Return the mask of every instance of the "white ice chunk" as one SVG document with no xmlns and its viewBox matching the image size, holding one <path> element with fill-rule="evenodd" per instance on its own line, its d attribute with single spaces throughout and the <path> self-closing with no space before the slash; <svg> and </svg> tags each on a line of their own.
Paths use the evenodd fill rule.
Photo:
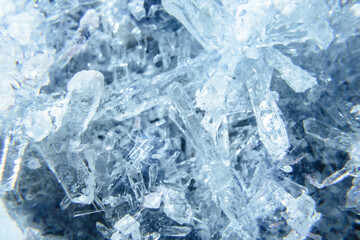
<svg viewBox="0 0 360 240">
<path fill-rule="evenodd" d="M 269 3 L 265 1 L 249 1 L 248 3 L 242 4 L 236 8 L 236 40 L 242 43 L 246 43 L 255 39 L 258 39 L 258 41 L 264 41 L 266 36 L 266 29 L 267 25 L 271 22 L 271 16 L 267 10 L 269 10 Z"/>
<path fill-rule="evenodd" d="M 160 207 L 162 194 L 158 192 L 153 192 L 155 193 L 151 193 L 145 196 L 145 199 L 143 205 L 146 208 L 154 209 L 158 209 Z"/>
<path fill-rule="evenodd" d="M 24 120 L 25 130 L 25 134 L 31 138 L 35 141 L 38 142 L 42 140 L 49 135 L 49 134 L 54 128 L 51 117 L 48 110 L 39 111 L 41 110 L 33 112 L 32 111 L 29 115 L 28 114 Z"/>
<path fill-rule="evenodd" d="M 116 232 L 112 234 L 110 240 L 120 240 L 127 239 L 125 238 L 127 237 L 122 234 L 118 232 Z"/>
<path fill-rule="evenodd" d="M 92 33 L 93 31 L 99 27 L 99 16 L 95 9 L 88 9 L 85 13 L 83 17 L 80 20 L 80 27 L 88 27 L 90 32 Z"/>
<path fill-rule="evenodd" d="M 13 14 L 16 10 L 16 4 L 14 2 L 10 1 L 10 2 L 6 0 L 0 0 L 0 19 L 3 19 L 4 16 L 8 16 Z"/>
<path fill-rule="evenodd" d="M 144 17 L 145 17 L 144 0 L 132 0 L 128 5 L 128 7 L 131 13 L 135 18 L 138 22 L 139 21 Z"/>
<path fill-rule="evenodd" d="M 125 235 L 129 235 L 132 234 L 133 239 L 141 239 L 138 237 L 140 224 L 134 218 L 128 214 L 121 219 L 117 222 L 115 223 L 114 228 L 118 231 Z"/>
<path fill-rule="evenodd" d="M 132 166 L 130 166 L 127 172 L 127 174 L 130 184 L 131 188 L 133 191 L 135 195 L 135 198 L 138 200 L 144 197 L 144 196 L 147 191 L 144 180 L 142 174 L 140 166 L 134 166 L 135 164 Z"/>
<path fill-rule="evenodd" d="M 48 76 L 48 70 L 49 68 L 52 64 L 54 60 L 52 54 L 50 53 L 39 53 L 33 57 L 28 61 L 25 62 L 21 70 L 21 72 L 24 76 L 26 78 L 27 84 L 28 84 L 34 87 L 40 87 L 49 84 L 50 80 Z"/>
</svg>

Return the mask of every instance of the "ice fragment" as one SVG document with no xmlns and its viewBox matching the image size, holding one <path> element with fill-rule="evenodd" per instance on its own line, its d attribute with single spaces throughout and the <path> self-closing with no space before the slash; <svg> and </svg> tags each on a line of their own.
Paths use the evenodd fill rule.
<svg viewBox="0 0 360 240">
<path fill-rule="evenodd" d="M 166 226 L 162 228 L 160 232 L 163 236 L 170 237 L 185 237 L 190 233 L 192 229 L 190 227 L 184 226 Z"/>
<path fill-rule="evenodd" d="M 266 48 L 266 61 L 275 68 L 281 73 L 282 77 L 292 89 L 296 92 L 303 92 L 306 90 L 311 88 L 317 84 L 316 79 L 309 74 L 308 72 L 293 64 L 290 59 L 282 54 L 274 48 Z"/>
<path fill-rule="evenodd" d="M 41 143 L 42 153 L 50 157 L 45 158 L 50 168 L 54 173 L 64 188 L 69 198 L 74 202 L 90 204 L 94 198 L 95 182 L 92 170 L 85 164 L 86 160 L 86 156 L 81 152 L 80 145 L 80 136 L 87 128 L 90 121 L 94 115 L 102 96 L 104 76 L 100 73 L 95 71 L 82 71 L 74 75 L 67 86 L 68 92 L 66 99 L 66 111 L 62 121 L 62 125 L 58 131 Z M 63 141 L 58 148 L 50 146 L 59 141 Z M 72 149 L 66 153 L 64 147 Z M 92 166 L 90 161 L 90 167 Z"/>
<path fill-rule="evenodd" d="M 140 239 L 139 233 L 139 229 L 140 225 L 134 218 L 127 214 L 121 219 L 117 222 L 115 223 L 114 228 L 118 231 L 125 235 L 129 235 L 131 234 L 133 239 Z"/>
<path fill-rule="evenodd" d="M 145 17 L 144 0 L 132 0 L 128 5 L 129 9 L 131 13 L 135 18 L 138 21 L 144 17 Z"/>
<path fill-rule="evenodd" d="M 160 207 L 162 195 L 161 193 L 155 192 L 156 193 L 151 193 L 145 196 L 145 199 L 143 205 L 146 208 L 154 209 L 158 209 Z"/>
<path fill-rule="evenodd" d="M 163 188 L 164 200 L 164 211 L 167 216 L 180 224 L 189 223 L 190 223 L 191 218 L 192 216 L 192 212 L 191 207 L 188 203 L 183 192 L 181 192 L 174 190 L 166 188 Z"/>
</svg>

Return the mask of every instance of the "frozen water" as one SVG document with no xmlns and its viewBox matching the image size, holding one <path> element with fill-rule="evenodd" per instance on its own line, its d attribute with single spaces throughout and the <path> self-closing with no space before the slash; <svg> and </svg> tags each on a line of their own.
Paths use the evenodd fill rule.
<svg viewBox="0 0 360 240">
<path fill-rule="evenodd" d="M 172 237 L 185 237 L 190 233 L 192 229 L 190 227 L 182 226 L 166 226 L 161 229 L 161 233 L 163 236 Z"/>
<path fill-rule="evenodd" d="M 9 213 L 23 231 L 24 237 L 31 239 L 84 239 L 88 240 L 159 239 L 350 239 L 360 239 L 358 228 L 360 176 L 360 98 L 359 94 L 360 22 L 360 4 L 356 1 L 320 0 L 158 0 L 0 1 L 0 134 L 1 138 L 0 179 L 0 197 Z"/>
<path fill-rule="evenodd" d="M 157 192 L 155 193 L 151 193 L 145 196 L 145 198 L 143 206 L 146 208 L 154 209 L 158 209 L 160 207 L 162 194 Z"/>
<path fill-rule="evenodd" d="M 163 189 L 164 193 L 164 211 L 167 216 L 180 224 L 189 223 L 190 223 L 191 218 L 192 214 L 191 207 L 188 203 L 185 197 L 184 193 L 182 193 L 178 191 L 170 189 Z"/>
<path fill-rule="evenodd" d="M 134 218 L 127 214 L 117 222 L 115 223 L 114 228 L 122 233 L 126 235 L 128 235 L 132 233 L 138 229 L 140 225 Z"/>
<path fill-rule="evenodd" d="M 313 87 L 317 84 L 316 79 L 313 77 L 306 71 L 295 65 L 291 61 L 291 59 L 285 56 L 275 49 L 273 48 L 267 48 L 265 55 L 266 61 L 280 72 L 282 77 L 292 89 L 296 92 L 303 92 Z"/>
</svg>

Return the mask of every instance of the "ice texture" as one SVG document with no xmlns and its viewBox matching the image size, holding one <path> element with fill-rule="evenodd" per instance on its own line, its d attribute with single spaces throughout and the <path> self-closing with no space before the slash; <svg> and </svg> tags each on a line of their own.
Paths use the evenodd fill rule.
<svg viewBox="0 0 360 240">
<path fill-rule="evenodd" d="M 17 223 L 25 239 L 148 240 L 173 239 L 265 239 L 359 239 L 360 189 L 360 31 L 360 4 L 356 1 L 322 0 L 162 0 L 0 1 L 0 198 L 9 214 Z"/>
<path fill-rule="evenodd" d="M 157 193 L 151 193 L 145 196 L 144 202 L 143 206 L 146 208 L 154 209 L 158 209 L 160 207 L 162 195 L 163 194 L 159 193 L 155 192 Z"/>
<path fill-rule="evenodd" d="M 118 231 L 125 235 L 132 235 L 132 239 L 140 239 L 139 232 L 139 227 L 140 225 L 134 218 L 127 214 L 121 219 L 117 222 L 115 223 L 114 228 Z M 114 236 L 114 234 L 112 237 L 113 240 Z"/>
</svg>

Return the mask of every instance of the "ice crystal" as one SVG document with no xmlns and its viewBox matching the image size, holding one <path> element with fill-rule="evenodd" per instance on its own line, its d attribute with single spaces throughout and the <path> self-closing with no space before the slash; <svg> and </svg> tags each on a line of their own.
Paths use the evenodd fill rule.
<svg viewBox="0 0 360 240">
<path fill-rule="evenodd" d="M 0 1 L 0 126 L 2 143 L 0 163 L 0 196 L 9 214 L 17 223 L 26 239 L 190 239 L 355 239 L 360 237 L 357 218 L 360 212 L 360 94 L 359 62 L 360 54 L 360 4 L 356 1 L 320 0 L 150 0 Z M 10 232 L 0 236 L 9 238 Z"/>
</svg>

